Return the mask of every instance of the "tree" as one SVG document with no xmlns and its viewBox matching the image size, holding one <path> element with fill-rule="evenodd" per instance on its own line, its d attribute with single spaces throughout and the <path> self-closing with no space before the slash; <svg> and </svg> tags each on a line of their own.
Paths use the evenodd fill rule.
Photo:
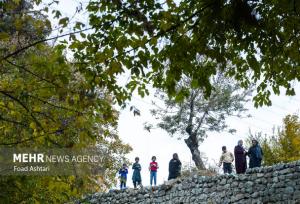
<svg viewBox="0 0 300 204">
<path fill-rule="evenodd" d="M 1 60 L 0 65 L 0 147 L 54 148 L 88 148 L 98 146 L 109 151 L 102 165 L 106 172 L 102 175 L 68 176 L 47 176 L 43 177 L 31 176 L 0 176 L 0 203 L 62 203 L 80 196 L 85 193 L 98 190 L 104 190 L 110 188 L 114 183 L 115 171 L 123 162 L 127 162 L 125 155 L 131 150 L 130 146 L 123 143 L 118 136 L 117 127 L 118 112 L 112 108 L 112 103 L 114 96 L 105 89 L 90 85 L 88 80 L 80 72 L 66 57 L 64 53 L 65 46 L 60 45 L 52 46 L 42 41 L 35 46 L 29 47 L 8 58 Z M 36 40 L 42 39 L 49 34 L 50 29 L 47 18 L 36 11 L 29 1 L 5 1 L 0 3 L 0 8 L 6 11 L 0 15 L 1 20 L 0 29 L 1 29 L 0 54 L 1 58 L 8 53 L 18 50 Z M 96 179 L 101 180 L 101 183 L 95 183 Z"/>
<path fill-rule="evenodd" d="M 276 134 L 275 134 L 270 137 L 266 135 L 263 137 L 258 133 L 254 135 L 249 134 L 248 140 L 248 144 L 253 138 L 258 140 L 262 147 L 264 154 L 263 159 L 264 165 L 271 165 L 282 162 L 289 162 L 294 161 L 300 159 L 300 123 L 299 116 L 295 114 L 291 115 L 287 115 L 283 120 L 283 126 L 277 130 Z"/>
<path fill-rule="evenodd" d="M 70 46 L 74 53 L 74 57 L 82 67 L 88 65 L 96 65 L 93 74 L 101 78 L 98 83 L 104 85 L 115 84 L 116 75 L 124 73 L 128 69 L 131 73 L 132 79 L 127 85 L 127 89 L 132 90 L 137 89 L 142 97 L 145 93 L 145 84 L 151 83 L 154 87 L 165 89 L 170 96 L 175 97 L 178 93 L 177 85 L 183 77 L 188 76 L 197 82 L 197 88 L 202 88 L 206 97 L 210 95 L 213 86 L 208 79 L 219 71 L 224 71 L 229 76 L 240 82 L 242 87 L 247 88 L 253 84 L 256 84 L 257 93 L 254 97 L 255 106 L 272 105 L 269 97 L 272 93 L 280 94 L 280 87 L 285 87 L 287 95 L 294 95 L 295 91 L 291 82 L 300 80 L 299 59 L 299 32 L 300 2 L 295 0 L 272 1 L 232 0 L 228 1 L 216 0 L 186 0 L 176 1 L 172 0 L 162 1 L 130 1 L 115 0 L 113 1 L 89 1 L 86 10 L 89 14 L 89 24 L 94 30 L 81 40 L 74 40 Z M 199 56 L 214 62 L 218 65 L 213 67 L 203 63 L 198 63 Z"/>
<path fill-rule="evenodd" d="M 97 90 L 93 93 L 84 89 L 87 85 L 65 60 L 58 47 L 53 49 L 44 44 L 33 50 L 8 62 L 3 65 L 0 83 L 0 146 L 5 147 L 10 147 L 71 148 L 88 148 L 99 144 L 110 152 L 102 166 L 107 171 L 102 175 L 87 175 L 82 177 L 70 176 L 35 177 L 19 176 L 11 176 L 5 177 L 1 176 L 0 185 L 7 188 L 1 189 L 0 200 L 4 203 L 22 203 L 30 197 L 28 202 L 55 203 L 62 203 L 88 192 L 107 189 L 114 184 L 115 170 L 126 161 L 125 156 L 131 149 L 128 145 L 122 143 L 116 131 L 118 113 L 112 109 L 109 98 L 110 94 L 102 90 Z M 95 179 L 102 177 L 101 183 L 95 183 Z"/>
<path fill-rule="evenodd" d="M 241 86 L 246 88 L 255 83 L 257 92 L 254 98 L 255 106 L 271 105 L 270 97 L 271 93 L 280 94 L 280 87 L 285 88 L 287 96 L 296 94 L 292 82 L 300 80 L 298 43 L 299 39 L 299 1 L 294 0 L 272 1 L 264 2 L 253 0 L 232 0 L 228 1 L 216 0 L 184 0 L 178 1 L 172 0 L 162 1 L 124 1 L 120 0 L 106 1 L 100 1 L 89 0 L 84 8 L 88 15 L 89 21 L 88 25 L 78 22 L 74 23 L 73 31 L 69 33 L 64 33 L 59 36 L 47 38 L 40 38 L 20 48 L 12 50 L 1 57 L 0 61 L 8 59 L 31 47 L 44 42 L 66 36 L 70 37 L 70 42 L 63 41 L 73 53 L 76 65 L 92 86 L 98 86 L 107 88 L 116 96 L 114 100 L 121 104 L 130 97 L 132 91 L 137 89 L 141 97 L 148 93 L 145 85 L 150 83 L 155 87 L 167 90 L 168 94 L 173 97 L 177 95 L 175 87 L 182 77 L 189 76 L 198 82 L 197 86 L 203 89 L 206 97 L 210 95 L 212 87 L 208 79 L 219 71 L 226 71 L 227 75 L 240 82 Z M 132 74 L 126 88 L 117 84 L 117 75 L 125 73 L 126 69 Z M 62 28 L 69 26 L 70 18 L 61 15 L 61 11 L 53 11 Z M 219 66 L 212 67 L 197 63 L 198 56 L 206 58 L 217 63 Z M 36 4 L 40 4 L 42 0 L 33 0 Z M 51 10 L 46 5 L 44 12 Z M 2 32 L 1 36 L 7 36 L 7 32 Z M 230 69 L 226 69 L 228 64 L 232 65 Z"/>
<path fill-rule="evenodd" d="M 220 132 L 226 129 L 230 132 L 234 132 L 234 129 L 228 129 L 226 122 L 226 117 L 233 116 L 241 117 L 246 110 L 244 107 L 244 103 L 248 101 L 247 97 L 252 92 L 248 90 L 246 91 L 241 91 L 239 84 L 227 78 L 221 73 L 214 77 L 211 81 L 214 88 L 209 98 L 205 98 L 205 93 L 200 89 L 194 86 L 192 79 L 185 77 L 176 88 L 186 91 L 181 94 L 176 96 L 175 100 L 167 97 L 166 94 L 160 92 L 159 97 L 164 103 L 165 107 L 152 110 L 152 114 L 161 121 L 157 125 L 157 126 L 168 132 L 172 136 L 177 136 L 180 138 L 184 138 L 184 141 L 190 150 L 194 162 L 198 169 L 206 169 L 201 157 L 198 144 L 203 141 L 207 136 L 207 133 L 213 131 Z M 188 95 L 185 98 L 184 94 Z M 147 129 L 152 128 L 148 126 Z"/>
</svg>

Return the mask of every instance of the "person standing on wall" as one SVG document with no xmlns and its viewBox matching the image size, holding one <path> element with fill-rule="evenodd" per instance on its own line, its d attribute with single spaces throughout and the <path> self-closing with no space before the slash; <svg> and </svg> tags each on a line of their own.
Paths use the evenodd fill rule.
<svg viewBox="0 0 300 204">
<path fill-rule="evenodd" d="M 181 161 L 180 161 L 177 153 L 174 153 L 172 158 L 169 163 L 169 173 L 168 180 L 174 179 L 180 176 L 181 174 Z"/>
<path fill-rule="evenodd" d="M 259 144 L 257 140 L 253 139 L 252 141 L 252 145 L 249 149 L 248 153 L 247 154 L 250 158 L 249 164 L 249 168 L 261 167 L 261 162 L 263 157 L 263 153 L 262 149 Z"/>
<path fill-rule="evenodd" d="M 223 169 L 225 175 L 227 173 L 230 174 L 232 173 L 232 163 L 234 160 L 233 154 L 231 152 L 227 151 L 226 146 L 223 146 L 222 149 L 222 154 L 220 158 L 219 165 L 220 168 L 223 163 Z"/>
<path fill-rule="evenodd" d="M 121 189 L 126 189 L 127 176 L 128 172 L 127 165 L 124 163 L 122 167 L 119 171 L 120 183 L 120 189 L 123 190 Z"/>
<path fill-rule="evenodd" d="M 152 156 L 152 163 L 151 161 L 149 166 L 150 176 L 150 183 L 151 187 L 154 180 L 154 186 L 156 186 L 157 176 L 157 170 L 159 167 L 158 168 L 158 163 L 156 161 L 156 157 L 154 156 Z"/>
<path fill-rule="evenodd" d="M 244 147 L 243 146 L 243 141 L 241 140 L 239 140 L 237 146 L 235 146 L 234 151 L 235 163 L 236 173 L 239 174 L 245 173 L 247 166 L 246 155 L 247 153 Z"/>
<path fill-rule="evenodd" d="M 140 174 L 141 170 L 141 165 L 139 163 L 139 157 L 136 157 L 135 160 L 135 162 L 132 167 L 133 171 L 133 175 L 132 177 L 134 188 L 136 189 L 138 185 L 142 187 L 141 172 Z"/>
</svg>

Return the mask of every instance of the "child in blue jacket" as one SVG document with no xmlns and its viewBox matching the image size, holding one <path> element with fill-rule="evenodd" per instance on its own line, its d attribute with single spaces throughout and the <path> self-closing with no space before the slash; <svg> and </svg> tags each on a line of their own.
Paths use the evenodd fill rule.
<svg viewBox="0 0 300 204">
<path fill-rule="evenodd" d="M 123 164 L 123 167 L 119 170 L 120 184 L 120 188 L 121 190 L 126 188 L 126 184 L 128 171 L 127 166 L 126 164 Z"/>
</svg>

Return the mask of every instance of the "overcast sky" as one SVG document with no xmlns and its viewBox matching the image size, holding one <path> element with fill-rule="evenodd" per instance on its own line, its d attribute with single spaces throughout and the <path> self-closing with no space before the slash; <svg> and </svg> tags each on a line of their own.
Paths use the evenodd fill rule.
<svg viewBox="0 0 300 204">
<path fill-rule="evenodd" d="M 152 130 L 150 133 L 144 129 L 143 122 L 157 122 L 148 111 L 154 107 L 150 104 L 154 97 L 149 97 L 141 98 L 137 96 L 132 99 L 130 104 L 135 106 L 141 110 L 141 116 L 135 116 L 127 109 L 121 112 L 119 120 L 119 134 L 123 141 L 129 143 L 133 148 L 133 150 L 128 157 L 132 162 L 136 156 L 140 157 L 141 164 L 143 168 L 142 172 L 144 185 L 149 185 L 149 175 L 148 166 L 152 156 L 155 155 L 160 168 L 158 172 L 158 183 L 161 183 L 168 178 L 168 163 L 171 158 L 173 153 L 178 153 L 180 158 L 183 163 L 187 164 L 191 162 L 191 155 L 188 148 L 183 140 L 178 140 L 169 136 L 165 131 L 158 129 Z M 274 126 L 281 126 L 283 118 L 288 114 L 299 113 L 300 107 L 300 96 L 296 96 L 290 97 L 282 95 L 283 96 L 272 96 L 273 105 L 270 107 L 262 107 L 257 109 L 253 107 L 253 103 L 251 101 L 246 105 L 249 109 L 249 113 L 253 116 L 250 118 L 245 118 L 241 119 L 237 118 L 230 118 L 227 120 L 230 127 L 238 131 L 234 134 L 230 134 L 225 132 L 217 133 L 213 132 L 208 134 L 209 136 L 199 147 L 200 151 L 205 153 L 208 158 L 208 162 L 213 165 L 218 162 L 221 154 L 221 146 L 226 145 L 229 151 L 233 151 L 233 149 L 239 139 L 243 139 L 249 135 L 249 130 L 254 133 L 259 132 L 270 135 Z M 296 90 L 300 90 L 300 87 L 298 83 Z M 130 179 L 128 184 L 132 185 Z"/>
<path fill-rule="evenodd" d="M 178 140 L 169 136 L 165 131 L 157 129 L 151 131 L 150 133 L 144 129 L 144 122 L 156 123 L 157 122 L 148 111 L 153 108 L 151 104 L 153 97 L 140 98 L 139 96 L 135 96 L 129 104 L 135 106 L 141 110 L 141 116 L 133 116 L 133 113 L 129 111 L 129 107 L 121 111 L 119 121 L 119 134 L 123 141 L 130 144 L 134 150 L 127 157 L 133 162 L 136 156 L 140 157 L 140 162 L 142 166 L 142 173 L 143 185 L 150 185 L 150 177 L 148 167 L 152 156 L 156 155 L 159 166 L 158 175 L 158 185 L 164 182 L 168 176 L 168 163 L 171 158 L 173 153 L 178 153 L 181 161 L 185 164 L 191 163 L 191 155 L 183 140 Z M 205 153 L 210 164 L 215 164 L 219 159 L 221 152 L 221 148 L 223 145 L 227 146 L 229 151 L 233 151 L 233 149 L 239 139 L 243 139 L 249 135 L 249 129 L 253 132 L 262 132 L 271 135 L 273 126 L 281 126 L 283 118 L 288 114 L 299 113 L 300 107 L 300 96 L 289 97 L 284 95 L 279 96 L 271 96 L 273 104 L 271 107 L 264 107 L 255 109 L 252 102 L 248 102 L 247 106 L 252 117 L 243 119 L 232 118 L 228 119 L 229 126 L 237 130 L 236 134 L 220 133 L 208 133 L 208 137 L 200 146 L 200 151 Z M 79 4 L 80 0 L 61 0 L 58 8 L 63 10 L 63 16 L 72 16 Z M 89 20 L 85 17 L 79 16 L 75 16 L 72 21 L 79 20 L 86 23 Z M 132 171 L 129 167 L 128 186 L 133 187 L 131 179 Z M 296 94 L 300 94 L 300 85 L 296 84 Z"/>
</svg>

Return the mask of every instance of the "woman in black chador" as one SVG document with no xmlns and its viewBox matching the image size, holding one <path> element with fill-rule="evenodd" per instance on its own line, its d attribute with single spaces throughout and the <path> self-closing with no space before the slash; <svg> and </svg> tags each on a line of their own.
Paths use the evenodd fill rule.
<svg viewBox="0 0 300 204">
<path fill-rule="evenodd" d="M 172 158 L 169 163 L 169 173 L 168 180 L 174 179 L 180 176 L 181 174 L 181 163 L 178 157 L 177 153 L 174 153 Z"/>
<path fill-rule="evenodd" d="M 243 146 L 243 141 L 239 139 L 237 147 L 236 145 L 234 149 L 235 163 L 236 173 L 238 174 L 245 173 L 247 167 L 246 156 L 247 153 Z"/>
</svg>

